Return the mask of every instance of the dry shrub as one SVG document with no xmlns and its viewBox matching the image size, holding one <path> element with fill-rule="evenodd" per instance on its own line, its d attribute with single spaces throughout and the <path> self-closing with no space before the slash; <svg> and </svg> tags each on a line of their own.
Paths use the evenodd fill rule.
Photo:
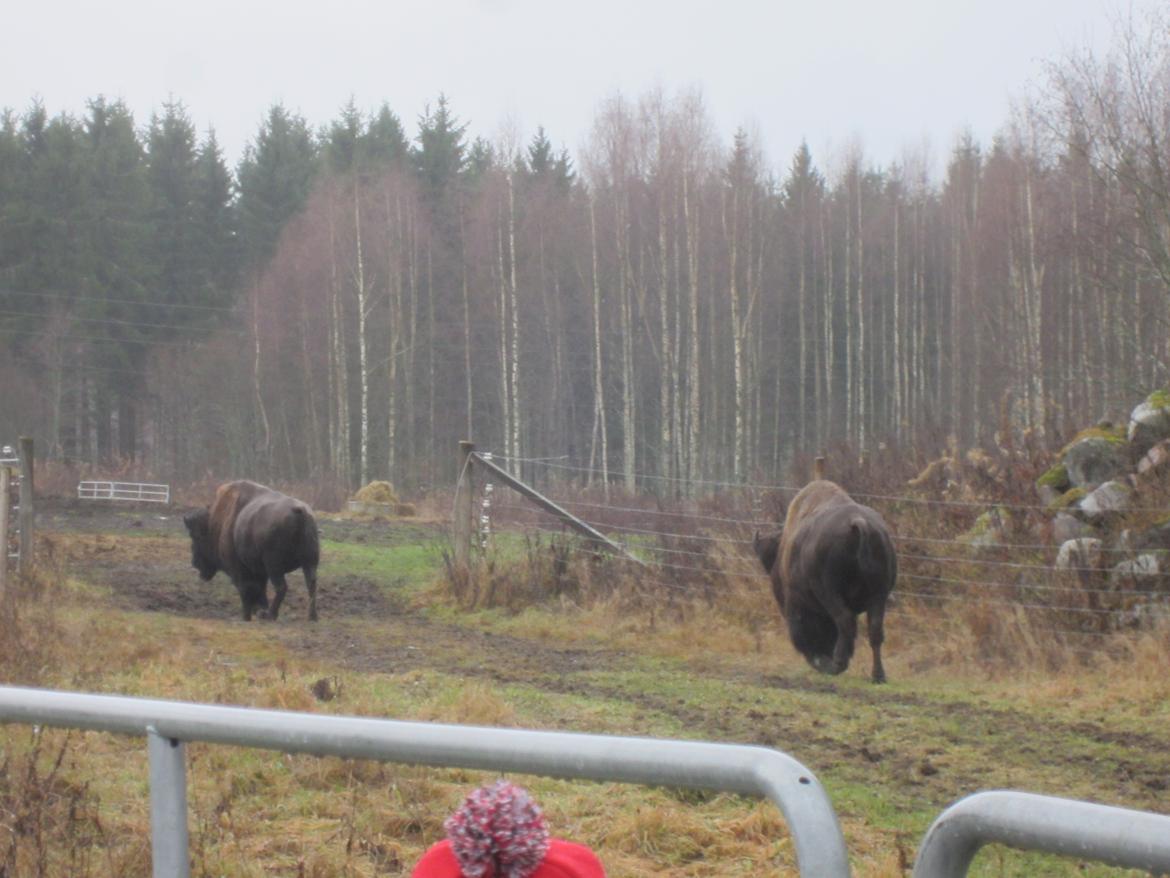
<svg viewBox="0 0 1170 878">
<path fill-rule="evenodd" d="M 106 837 L 99 819 L 99 803 L 87 784 L 76 783 L 69 779 L 65 767 L 66 759 L 71 753 L 71 736 L 61 735 L 58 743 L 52 743 L 44 731 L 36 727 L 23 746 L 9 742 L 0 753 L 0 878 L 54 875 L 86 876 L 95 875 L 145 875 L 149 869 L 138 868 L 140 857 L 135 844 L 116 852 Z"/>
<path fill-rule="evenodd" d="M 937 607 L 915 602 L 897 610 L 886 630 L 891 652 L 917 672 L 943 668 L 985 675 L 1001 675 L 1023 668 L 1052 672 L 1077 666 L 1083 655 L 1075 633 L 1065 631 L 1024 608 L 981 602 L 974 597 L 959 607 L 950 602 Z"/>
<path fill-rule="evenodd" d="M 570 602 L 587 606 L 620 590 L 627 575 L 628 563 L 608 558 L 579 545 L 575 540 L 529 534 L 525 538 L 523 555 L 513 560 L 503 558 L 494 551 L 469 568 L 461 568 L 447 551 L 443 552 L 445 576 L 441 584 L 448 597 L 463 609 L 505 608 L 512 612 L 551 601 Z"/>
<path fill-rule="evenodd" d="M 8 684 L 36 685 L 43 683 L 49 670 L 58 665 L 57 658 L 62 645 L 67 639 L 57 618 L 56 605 L 63 592 L 64 577 L 51 543 L 40 541 L 37 564 L 30 573 L 23 575 L 10 573 L 7 585 L 8 593 L 0 598 L 0 680 Z"/>
</svg>

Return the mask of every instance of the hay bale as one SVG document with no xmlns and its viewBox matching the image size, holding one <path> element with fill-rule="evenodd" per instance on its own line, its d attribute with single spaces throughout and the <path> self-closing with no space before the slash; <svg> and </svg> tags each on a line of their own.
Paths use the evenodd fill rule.
<svg viewBox="0 0 1170 878">
<path fill-rule="evenodd" d="M 373 481 L 363 487 L 355 494 L 354 499 L 366 503 L 398 504 L 399 499 L 391 484 L 387 481 Z"/>
</svg>

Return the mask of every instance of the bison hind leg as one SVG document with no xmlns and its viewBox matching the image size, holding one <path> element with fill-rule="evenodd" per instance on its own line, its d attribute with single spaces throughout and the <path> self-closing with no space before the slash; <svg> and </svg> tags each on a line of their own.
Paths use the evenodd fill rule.
<svg viewBox="0 0 1170 878">
<path fill-rule="evenodd" d="M 254 613 L 261 618 L 265 618 L 268 612 L 267 585 L 266 580 L 248 580 L 240 584 L 239 589 L 242 607 L 242 613 L 244 621 L 250 621 Z"/>
<path fill-rule="evenodd" d="M 881 647 L 884 640 L 884 622 L 885 598 L 869 608 L 866 613 L 867 619 L 867 631 L 873 660 L 871 680 L 875 683 L 885 683 L 887 679 L 881 659 Z"/>
<path fill-rule="evenodd" d="M 316 598 L 317 594 L 317 588 L 316 569 L 315 565 L 306 565 L 303 569 L 304 578 L 309 597 L 309 608 L 308 617 L 310 621 L 317 621 L 318 619 Z"/>
<path fill-rule="evenodd" d="M 273 620 L 277 619 L 279 611 L 288 590 L 288 586 L 284 574 L 276 574 L 272 576 L 272 581 L 274 588 L 274 598 L 269 615 L 269 618 Z"/>
</svg>

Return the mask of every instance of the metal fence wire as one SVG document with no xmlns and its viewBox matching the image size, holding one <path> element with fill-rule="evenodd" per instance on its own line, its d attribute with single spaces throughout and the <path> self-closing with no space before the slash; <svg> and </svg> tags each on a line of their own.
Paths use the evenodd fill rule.
<svg viewBox="0 0 1170 878">
<path fill-rule="evenodd" d="M 958 605 L 1011 608 L 1024 612 L 1039 628 L 1073 636 L 1097 637 L 1106 632 L 1126 632 L 1170 617 L 1170 558 L 1163 564 L 1158 553 L 1115 545 L 1100 545 L 1068 562 L 1057 564 L 1058 545 L 1043 542 L 945 532 L 939 510 L 949 508 L 969 524 L 979 510 L 993 509 L 1030 516 L 1047 507 L 1034 504 L 978 503 L 924 499 L 920 497 L 854 493 L 853 497 L 873 505 L 891 521 L 898 510 L 919 508 L 928 513 L 937 530 L 928 534 L 894 535 L 899 557 L 899 583 L 892 604 L 941 609 Z M 653 574 L 640 577 L 640 583 L 668 594 L 691 591 L 697 583 L 710 590 L 713 580 L 730 577 L 760 577 L 763 573 L 751 547 L 753 533 L 774 530 L 779 524 L 761 512 L 765 494 L 792 495 L 799 489 L 793 486 L 726 482 L 701 482 L 706 489 L 728 493 L 746 514 L 729 513 L 714 502 L 708 511 L 695 501 L 680 501 L 666 509 L 653 497 L 639 505 L 639 498 L 623 494 L 621 501 L 606 501 L 603 487 L 581 488 L 605 475 L 597 469 L 570 465 L 554 458 L 510 458 L 495 454 L 496 465 L 521 465 L 546 485 L 550 498 L 585 524 L 603 534 L 645 563 Z M 561 521 L 515 494 L 501 495 L 498 484 L 485 513 L 485 526 L 518 528 L 552 538 L 565 534 Z M 1139 569 L 1134 559 L 1150 554 L 1155 562 Z M 681 480 L 640 475 L 638 479 L 672 482 Z M 1165 516 L 1170 509 L 1145 510 Z"/>
</svg>

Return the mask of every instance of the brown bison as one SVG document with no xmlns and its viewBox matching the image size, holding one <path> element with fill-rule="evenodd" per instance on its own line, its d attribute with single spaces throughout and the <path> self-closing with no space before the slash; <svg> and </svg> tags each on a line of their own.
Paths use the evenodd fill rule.
<svg viewBox="0 0 1170 878">
<path fill-rule="evenodd" d="M 204 580 L 210 580 L 220 569 L 229 576 L 240 595 L 244 620 L 250 620 L 254 611 L 275 620 L 288 589 L 284 574 L 302 568 L 309 596 L 309 620 L 316 620 L 316 569 L 319 563 L 319 546 L 317 526 L 310 508 L 302 502 L 252 481 L 240 480 L 221 485 L 210 508 L 200 509 L 183 516 L 192 541 L 192 564 Z M 271 579 L 276 595 L 269 609 L 267 584 Z"/>
<path fill-rule="evenodd" d="M 820 479 L 805 486 L 790 503 L 782 529 L 772 536 L 755 535 L 753 547 L 772 580 L 773 593 L 786 620 L 793 645 L 817 671 L 837 675 L 849 667 L 857 632 L 856 615 L 866 612 L 869 640 L 873 655 L 872 680 L 878 684 L 886 679 L 880 656 L 885 606 L 896 580 L 896 557 L 890 534 L 881 516 L 873 509 L 855 502 L 839 485 Z"/>
</svg>

